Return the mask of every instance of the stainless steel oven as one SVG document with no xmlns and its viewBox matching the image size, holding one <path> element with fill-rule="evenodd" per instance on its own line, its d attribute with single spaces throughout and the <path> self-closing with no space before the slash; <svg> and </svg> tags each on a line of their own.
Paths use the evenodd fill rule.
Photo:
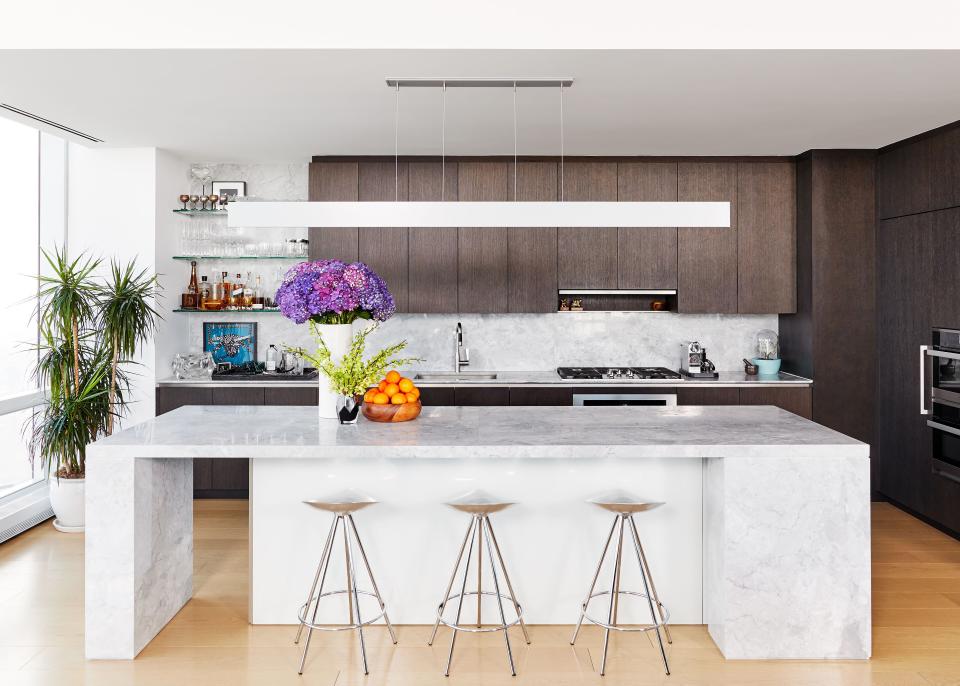
<svg viewBox="0 0 960 686">
<path fill-rule="evenodd" d="M 927 420 L 927 424 L 932 430 L 932 466 L 934 473 L 960 483 L 960 405 L 935 400 L 932 404 L 931 419 Z"/>
<path fill-rule="evenodd" d="M 960 329 L 934 328 L 931 346 L 921 346 L 920 373 L 921 413 L 931 416 L 926 423 L 932 429 L 931 463 L 934 473 L 960 483 Z M 929 409 L 926 400 L 927 363 L 929 359 L 930 402 Z"/>
<path fill-rule="evenodd" d="M 931 396 L 933 400 L 945 400 L 952 403 L 960 404 L 960 329 L 934 328 L 932 346 L 924 346 L 925 353 L 931 359 L 930 372 Z"/>
<path fill-rule="evenodd" d="M 586 393 L 580 394 L 574 393 L 573 398 L 573 406 L 674 406 L 678 403 L 676 393 Z"/>
</svg>

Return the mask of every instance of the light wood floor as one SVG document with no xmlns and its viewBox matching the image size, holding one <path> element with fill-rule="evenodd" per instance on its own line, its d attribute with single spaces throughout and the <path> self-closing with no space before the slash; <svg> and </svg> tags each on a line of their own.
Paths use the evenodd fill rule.
<svg viewBox="0 0 960 686">
<path fill-rule="evenodd" d="M 531 627 L 533 643 L 529 648 L 516 636 L 518 677 L 512 679 L 506 669 L 502 637 L 464 635 L 459 639 L 451 678 L 441 676 L 448 644 L 444 633 L 433 649 L 426 647 L 427 629 L 420 627 L 399 627 L 400 645 L 393 647 L 382 627 L 369 631 L 371 675 L 363 677 L 354 633 L 322 635 L 314 643 L 304 677 L 296 676 L 297 652 L 291 627 L 251 626 L 246 623 L 247 515 L 245 501 L 197 502 L 195 597 L 134 662 L 86 662 L 83 657 L 83 536 L 56 533 L 49 522 L 0 546 L 0 686 L 93 684 L 107 686 L 123 684 L 189 685 L 384 684 L 396 686 L 497 684 L 559 686 L 579 684 L 664 684 L 818 686 L 875 684 L 893 686 L 960 684 L 960 543 L 885 504 L 873 508 L 874 658 L 868 662 L 729 662 L 722 659 L 703 627 L 677 626 L 669 653 L 673 676 L 663 676 L 656 651 L 645 636 L 614 636 L 606 678 L 597 674 L 601 643 L 601 630 L 586 627 L 576 649 L 568 645 L 570 627 Z"/>
</svg>

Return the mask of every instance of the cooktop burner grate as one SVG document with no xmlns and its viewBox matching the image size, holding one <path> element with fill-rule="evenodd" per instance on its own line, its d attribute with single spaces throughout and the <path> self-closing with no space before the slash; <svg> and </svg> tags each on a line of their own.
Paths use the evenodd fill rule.
<svg viewBox="0 0 960 686">
<path fill-rule="evenodd" d="M 556 370 L 562 379 L 585 380 L 666 380 L 681 379 L 680 374 L 672 370 L 661 367 L 560 367 Z"/>
</svg>

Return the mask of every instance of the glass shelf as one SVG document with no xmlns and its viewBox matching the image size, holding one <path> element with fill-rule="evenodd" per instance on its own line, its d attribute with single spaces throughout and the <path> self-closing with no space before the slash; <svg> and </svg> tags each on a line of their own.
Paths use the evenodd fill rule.
<svg viewBox="0 0 960 686">
<path fill-rule="evenodd" d="M 179 215 L 184 216 L 196 217 L 203 216 L 227 216 L 228 211 L 219 209 L 215 210 L 189 209 L 173 209 L 172 212 Z"/>
<path fill-rule="evenodd" d="M 172 259 L 189 261 L 196 260 L 288 260 L 305 261 L 309 259 L 304 256 L 258 256 L 254 255 L 234 256 L 223 256 L 201 255 L 193 256 L 175 255 Z"/>
<path fill-rule="evenodd" d="M 205 314 L 203 315 L 220 314 L 234 315 L 241 314 L 279 314 L 280 310 L 276 308 L 269 308 L 257 310 L 250 309 L 238 310 L 203 310 L 176 308 L 172 312 L 192 314 Z"/>
</svg>

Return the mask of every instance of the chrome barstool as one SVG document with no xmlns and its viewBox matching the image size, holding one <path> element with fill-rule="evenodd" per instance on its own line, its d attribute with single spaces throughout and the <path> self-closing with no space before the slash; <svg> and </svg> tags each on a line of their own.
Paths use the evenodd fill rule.
<svg viewBox="0 0 960 686">
<path fill-rule="evenodd" d="M 364 674 L 368 673 L 363 627 L 383 618 L 390 633 L 393 644 L 397 643 L 396 634 L 387 614 L 384 603 L 375 580 L 353 518 L 353 512 L 378 502 L 370 497 L 348 490 L 319 499 L 304 501 L 308 505 L 335 514 L 328 534 L 318 567 L 305 604 L 300 608 L 299 617 L 300 626 L 294 643 L 298 644 L 305 626 L 308 630 L 302 653 L 298 673 L 302 674 L 313 630 L 332 631 L 357 630 L 359 634 Z M 323 592 L 324 586 L 339 526 L 342 530 L 346 570 L 347 589 Z M 321 625 L 316 621 L 321 599 L 329 596 L 347 594 L 349 607 L 349 623 L 345 625 Z M 355 559 L 353 548 L 354 542 L 359 551 L 372 587 L 373 591 L 358 590 L 357 584 Z M 360 595 L 376 597 L 382 613 L 370 619 L 362 620 L 359 599 Z"/>
<path fill-rule="evenodd" d="M 526 643 L 530 643 L 528 632 L 522 618 L 522 608 L 518 602 L 488 515 L 505 509 L 515 503 L 503 501 L 481 491 L 473 491 L 445 504 L 455 509 L 472 515 L 472 516 L 445 593 L 438 607 L 437 618 L 428 645 L 432 646 L 441 623 L 453 630 L 451 639 L 445 676 L 449 676 L 456 638 L 459 631 L 478 633 L 503 631 L 509 664 L 512 675 L 516 674 L 508 629 L 519 624 L 523 632 Z M 500 624 L 484 626 L 482 620 L 482 596 L 493 596 L 498 599 Z M 465 596 L 477 596 L 477 622 L 471 626 L 460 623 Z M 482 590 L 482 547 L 485 539 L 494 591 Z M 476 566 L 476 591 L 465 591 L 475 545 L 477 549 Z M 466 558 L 460 592 L 450 595 L 466 550 Z M 456 618 L 450 621 L 443 616 L 451 600 L 457 600 Z M 494 552 L 509 593 L 509 597 L 501 593 Z M 513 606 L 516 618 L 508 623 L 503 603 L 507 599 Z"/>
<path fill-rule="evenodd" d="M 586 597 L 581 606 L 581 612 L 570 645 L 574 645 L 584 619 L 605 629 L 603 653 L 600 670 L 601 677 L 605 674 L 605 670 L 611 630 L 630 632 L 635 631 L 645 632 L 655 631 L 666 674 L 670 674 L 669 667 L 660 631 L 662 627 L 668 643 L 672 643 L 668 625 L 669 613 L 659 599 L 634 520 L 633 514 L 657 508 L 665 503 L 659 502 L 648 502 L 623 491 L 613 491 L 586 501 L 616 514 L 594 576 Z M 640 569 L 645 593 L 620 590 L 621 566 L 625 530 L 628 526 Z M 616 625 L 619 600 L 622 594 L 645 598 L 649 608 L 652 623 L 648 625 L 629 627 Z M 594 592 L 614 533 L 619 528 L 611 591 Z M 606 623 L 588 615 L 588 607 L 592 599 L 604 595 L 610 596 Z"/>
</svg>

